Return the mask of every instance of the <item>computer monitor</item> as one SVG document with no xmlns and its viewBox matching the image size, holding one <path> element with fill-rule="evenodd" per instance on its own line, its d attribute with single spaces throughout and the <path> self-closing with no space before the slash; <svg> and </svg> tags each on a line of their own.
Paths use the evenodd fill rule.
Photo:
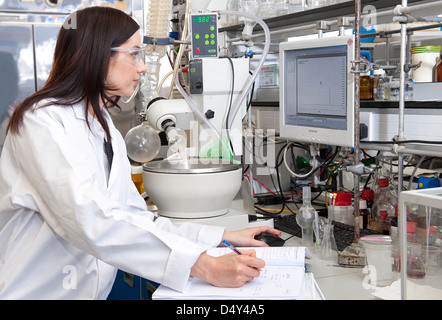
<svg viewBox="0 0 442 320">
<path fill-rule="evenodd" d="M 354 74 L 350 72 L 351 68 L 351 63 L 354 59 L 354 36 L 338 36 L 330 38 L 323 38 L 285 42 L 280 44 L 280 136 L 285 139 L 298 142 L 354 147 Z"/>
</svg>

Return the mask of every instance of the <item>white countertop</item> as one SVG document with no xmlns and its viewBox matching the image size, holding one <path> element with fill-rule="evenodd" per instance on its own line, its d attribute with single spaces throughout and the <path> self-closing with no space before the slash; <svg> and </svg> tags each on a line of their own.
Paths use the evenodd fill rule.
<svg viewBox="0 0 442 320">
<path fill-rule="evenodd" d="M 318 254 L 314 250 L 310 250 L 314 259 L 306 260 L 306 266 L 308 271 L 312 272 L 320 289 L 327 300 L 369 300 L 377 299 L 372 293 L 374 290 L 367 285 L 368 274 L 364 272 L 364 268 L 358 267 L 341 267 L 335 262 L 320 259 Z M 283 232 L 282 238 L 287 240 L 285 244 L 287 246 L 301 246 L 301 239 L 297 238 Z"/>
</svg>

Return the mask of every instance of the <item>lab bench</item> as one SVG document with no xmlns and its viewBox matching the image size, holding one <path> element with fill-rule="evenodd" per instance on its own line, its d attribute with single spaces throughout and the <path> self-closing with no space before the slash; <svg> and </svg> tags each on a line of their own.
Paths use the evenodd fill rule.
<svg viewBox="0 0 442 320">
<path fill-rule="evenodd" d="M 371 300 L 378 299 L 372 294 L 373 289 L 364 287 L 368 274 L 364 272 L 364 268 L 360 267 L 343 267 L 338 265 L 337 262 L 324 260 L 320 259 L 318 253 L 311 249 L 311 251 L 313 258 L 306 261 L 306 267 L 309 272 L 312 272 L 320 289 L 327 300 Z M 301 246 L 301 239 L 283 232 L 281 238 L 286 239 L 285 246 Z"/>
<path fill-rule="evenodd" d="M 380 300 L 379 296 L 373 294 L 384 287 L 371 286 L 369 279 L 369 273 L 366 267 L 346 267 L 338 265 L 337 261 L 324 260 L 319 257 L 319 253 L 315 250 L 311 248 L 312 259 L 306 260 L 306 270 L 312 273 L 323 295 L 326 300 Z M 131 279 L 131 276 L 119 271 L 111 298 L 118 299 L 142 300 L 149 299 L 151 294 L 157 285 L 136 276 Z M 222 222 L 227 224 L 226 230 L 236 230 L 251 226 L 267 225 L 273 227 L 273 219 L 258 219 L 257 221 L 249 223 L 246 212 L 251 213 L 249 208 L 245 208 L 242 200 L 234 200 L 231 205 L 229 214 L 223 216 Z M 416 280 L 419 285 L 430 285 L 436 283 L 442 284 L 442 273 L 440 269 L 437 274 L 432 276 L 428 276 L 424 279 Z M 285 232 L 282 232 L 281 238 L 285 240 L 285 246 L 302 246 L 302 242 L 300 238 Z M 202 223 L 215 225 L 219 223 L 219 219 L 199 219 L 201 224 Z M 394 297 L 400 300 L 400 292 L 397 292 Z M 396 281 L 400 281 L 399 274 Z M 434 298 L 442 299 L 442 296 Z"/>
</svg>

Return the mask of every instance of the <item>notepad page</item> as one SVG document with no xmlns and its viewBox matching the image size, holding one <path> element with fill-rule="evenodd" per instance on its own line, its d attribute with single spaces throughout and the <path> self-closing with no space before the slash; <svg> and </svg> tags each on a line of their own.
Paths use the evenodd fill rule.
<svg viewBox="0 0 442 320">
<path fill-rule="evenodd" d="M 156 299 L 168 298 L 169 299 L 263 299 L 297 299 L 302 296 L 302 292 L 304 277 L 304 268 L 298 267 L 269 267 L 262 270 L 260 276 L 245 284 L 239 288 L 226 288 L 216 287 L 205 282 L 197 278 L 191 278 L 185 292 L 181 293 L 169 288 L 162 286 L 156 290 L 154 294 Z"/>
<path fill-rule="evenodd" d="M 254 247 L 252 248 L 238 248 L 241 250 L 246 250 L 251 249 L 256 251 L 256 256 L 261 259 L 265 261 L 267 266 L 304 266 L 305 257 L 311 258 L 311 254 L 306 247 Z M 233 252 L 228 248 L 221 247 L 219 248 L 214 248 L 207 251 L 207 254 L 217 257 Z"/>
</svg>

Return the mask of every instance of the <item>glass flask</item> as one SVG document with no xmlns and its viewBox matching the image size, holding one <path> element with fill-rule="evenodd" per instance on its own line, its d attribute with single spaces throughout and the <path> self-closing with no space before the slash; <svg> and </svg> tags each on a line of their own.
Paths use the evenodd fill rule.
<svg viewBox="0 0 442 320">
<path fill-rule="evenodd" d="M 160 150 L 161 144 L 161 140 L 157 132 L 151 127 L 150 127 L 146 121 L 143 121 L 139 126 L 134 127 L 128 131 L 124 139 L 126 144 L 127 154 L 129 158 L 136 162 L 143 163 L 153 160 L 158 154 Z"/>
<path fill-rule="evenodd" d="M 312 207 L 311 202 L 311 192 L 310 187 L 303 187 L 303 205 L 298 211 L 296 215 L 296 220 L 298 224 L 302 229 L 302 243 L 304 246 L 311 247 L 314 245 L 313 240 L 313 222 L 317 213 L 317 211 Z"/>
<path fill-rule="evenodd" d="M 255 16 L 258 16 L 260 12 L 260 4 L 259 0 L 241 0 L 239 3 L 238 11 L 244 12 Z M 249 18 L 245 18 L 244 24 L 245 24 L 243 32 L 244 35 L 252 35 L 253 31 L 253 29 L 257 22 Z"/>
<path fill-rule="evenodd" d="M 321 241 L 320 250 L 320 258 L 324 260 L 328 260 L 337 261 L 338 254 L 337 247 L 334 235 L 334 227 L 335 226 L 330 223 L 328 223 L 324 228 L 323 237 Z"/>
<path fill-rule="evenodd" d="M 325 218 L 321 217 L 320 218 L 318 214 L 316 214 L 313 223 L 313 227 L 315 238 L 315 246 L 314 248 L 316 253 L 319 254 L 320 250 L 320 246 L 322 241 L 325 228 L 327 224 L 327 220 Z"/>
<path fill-rule="evenodd" d="M 421 244 L 417 243 L 410 243 L 409 248 L 407 263 L 407 276 L 410 278 L 416 279 L 420 279 L 425 278 L 425 267 L 424 262 L 422 258 L 421 248 Z"/>
</svg>

